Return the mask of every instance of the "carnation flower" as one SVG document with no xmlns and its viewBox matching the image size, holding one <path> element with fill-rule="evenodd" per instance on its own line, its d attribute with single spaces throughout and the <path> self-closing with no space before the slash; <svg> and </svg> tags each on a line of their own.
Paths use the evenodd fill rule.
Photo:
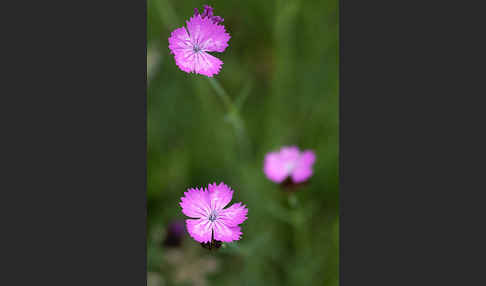
<svg viewBox="0 0 486 286">
<path fill-rule="evenodd" d="M 242 234 L 239 224 L 243 223 L 247 218 L 248 209 L 242 203 L 236 203 L 225 209 L 224 209 L 231 201 L 233 194 L 233 190 L 222 182 L 218 185 L 214 184 L 208 184 L 208 188 L 190 188 L 181 199 L 180 205 L 183 213 L 187 216 L 193 219 L 186 219 L 186 225 L 188 232 L 192 238 L 201 243 L 205 244 L 209 243 L 213 244 L 215 241 L 228 242 L 239 240 Z"/>
<path fill-rule="evenodd" d="M 219 24 L 225 20 L 218 16 L 213 16 L 213 8 L 205 5 L 203 14 L 200 15 L 196 7 L 195 12 L 191 19 L 186 22 L 187 27 L 182 27 L 173 31 L 169 40 L 169 48 L 174 56 L 176 64 L 180 69 L 188 73 L 192 72 L 210 77 L 219 72 L 223 63 L 221 60 L 208 53 L 211 52 L 223 52 L 228 45 L 228 41 L 230 36 L 225 30 L 224 26 Z"/>
<path fill-rule="evenodd" d="M 302 183 L 311 177 L 313 173 L 312 167 L 315 161 L 315 156 L 314 152 L 310 150 L 306 150 L 302 152 L 295 146 L 289 147 L 282 147 L 279 152 L 270 152 L 265 156 L 264 165 L 264 173 L 269 179 L 277 183 L 281 183 L 288 178 L 291 178 L 293 183 Z"/>
</svg>

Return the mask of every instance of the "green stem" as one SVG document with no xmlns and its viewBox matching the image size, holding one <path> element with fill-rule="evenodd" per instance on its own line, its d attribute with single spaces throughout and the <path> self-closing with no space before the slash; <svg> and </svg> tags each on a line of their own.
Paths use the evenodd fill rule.
<svg viewBox="0 0 486 286">
<path fill-rule="evenodd" d="M 240 146 L 240 151 L 242 156 L 245 157 L 249 154 L 249 144 L 245 129 L 244 124 L 238 109 L 227 93 L 221 85 L 217 79 L 208 77 L 208 81 L 214 90 L 216 94 L 223 102 L 227 110 L 227 119 L 231 125 L 234 129 L 237 140 Z"/>
<path fill-rule="evenodd" d="M 217 79 L 208 77 L 208 80 L 211 85 L 215 91 L 217 95 L 221 98 L 228 112 L 229 113 L 234 112 L 235 108 L 230 98 L 226 92 Z"/>
</svg>

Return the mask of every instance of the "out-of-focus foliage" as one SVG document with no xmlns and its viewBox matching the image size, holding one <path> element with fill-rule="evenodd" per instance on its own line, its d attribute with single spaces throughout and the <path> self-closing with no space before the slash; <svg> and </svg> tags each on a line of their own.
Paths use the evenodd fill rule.
<svg viewBox="0 0 486 286">
<path fill-rule="evenodd" d="M 148 0 L 147 45 L 147 149 L 147 186 L 148 208 L 147 260 L 149 286 L 162 285 L 338 285 L 338 235 L 339 231 L 338 202 L 338 1 L 289 0 L 269 1 L 254 0 L 240 1 L 194 1 Z M 242 201 L 249 209 L 248 220 L 242 224 L 243 238 L 236 243 L 228 244 L 216 251 L 208 251 L 186 235 L 180 247 L 164 247 L 168 225 L 171 221 L 184 219 L 178 203 L 186 188 L 224 181 L 236 191 L 232 202 Z M 238 102 L 244 133 L 237 133 L 225 106 L 205 76 L 188 74 L 179 70 L 169 52 L 167 39 L 173 29 L 183 26 L 196 6 L 201 11 L 204 4 L 213 5 L 215 14 L 223 17 L 225 26 L 231 35 L 228 48 L 222 53 L 214 54 L 225 62 L 220 73 L 215 76 L 234 102 Z M 262 170 L 264 154 L 277 149 L 284 145 L 297 145 L 300 149 L 314 149 L 318 158 L 314 166 L 315 174 L 307 185 L 290 194 L 264 177 Z"/>
</svg>

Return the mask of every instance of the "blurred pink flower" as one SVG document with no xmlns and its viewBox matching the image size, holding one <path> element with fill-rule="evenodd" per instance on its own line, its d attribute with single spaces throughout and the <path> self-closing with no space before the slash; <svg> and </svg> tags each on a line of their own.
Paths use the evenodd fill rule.
<svg viewBox="0 0 486 286">
<path fill-rule="evenodd" d="M 248 209 L 240 203 L 236 203 L 225 209 L 224 208 L 232 200 L 233 190 L 222 182 L 218 185 L 214 184 L 209 184 L 207 189 L 192 188 L 187 191 L 181 199 L 180 205 L 184 214 L 194 219 L 186 219 L 186 225 L 190 236 L 200 243 L 212 242 L 214 240 L 225 242 L 231 242 L 240 239 L 242 234 L 239 224 L 243 223 L 247 218 Z"/>
<path fill-rule="evenodd" d="M 213 8 L 205 5 L 203 14 L 199 14 L 197 7 L 192 18 L 186 22 L 187 27 L 182 27 L 173 31 L 169 39 L 169 48 L 174 56 L 177 66 L 182 70 L 188 73 L 192 72 L 210 77 L 219 73 L 223 62 L 207 52 L 223 52 L 228 45 L 228 41 L 230 36 L 225 30 L 224 25 L 218 25 L 225 20 L 218 16 L 213 16 Z"/>
<path fill-rule="evenodd" d="M 312 168 L 316 158 L 314 152 L 310 150 L 306 150 L 302 152 L 295 146 L 289 147 L 282 147 L 279 152 L 270 152 L 265 156 L 264 165 L 264 173 L 269 179 L 277 183 L 281 183 L 286 179 L 290 177 L 294 183 L 301 183 L 307 180 L 312 176 L 313 172 Z"/>
</svg>

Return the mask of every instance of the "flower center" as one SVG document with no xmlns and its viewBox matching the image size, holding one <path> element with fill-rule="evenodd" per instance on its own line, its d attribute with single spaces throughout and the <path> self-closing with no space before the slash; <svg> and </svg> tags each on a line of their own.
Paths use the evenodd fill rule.
<svg viewBox="0 0 486 286">
<path fill-rule="evenodd" d="M 290 163 L 286 163 L 284 166 L 284 168 L 287 173 L 291 173 L 294 169 L 295 167 L 295 163 L 293 162 L 288 162 Z"/>
<path fill-rule="evenodd" d="M 201 51 L 201 49 L 196 43 L 193 47 L 194 54 L 195 53 L 199 53 L 197 52 Z"/>
<path fill-rule="evenodd" d="M 212 211 L 210 214 L 208 219 L 212 222 L 216 221 L 216 220 L 218 217 L 218 215 L 216 211 Z"/>
</svg>

